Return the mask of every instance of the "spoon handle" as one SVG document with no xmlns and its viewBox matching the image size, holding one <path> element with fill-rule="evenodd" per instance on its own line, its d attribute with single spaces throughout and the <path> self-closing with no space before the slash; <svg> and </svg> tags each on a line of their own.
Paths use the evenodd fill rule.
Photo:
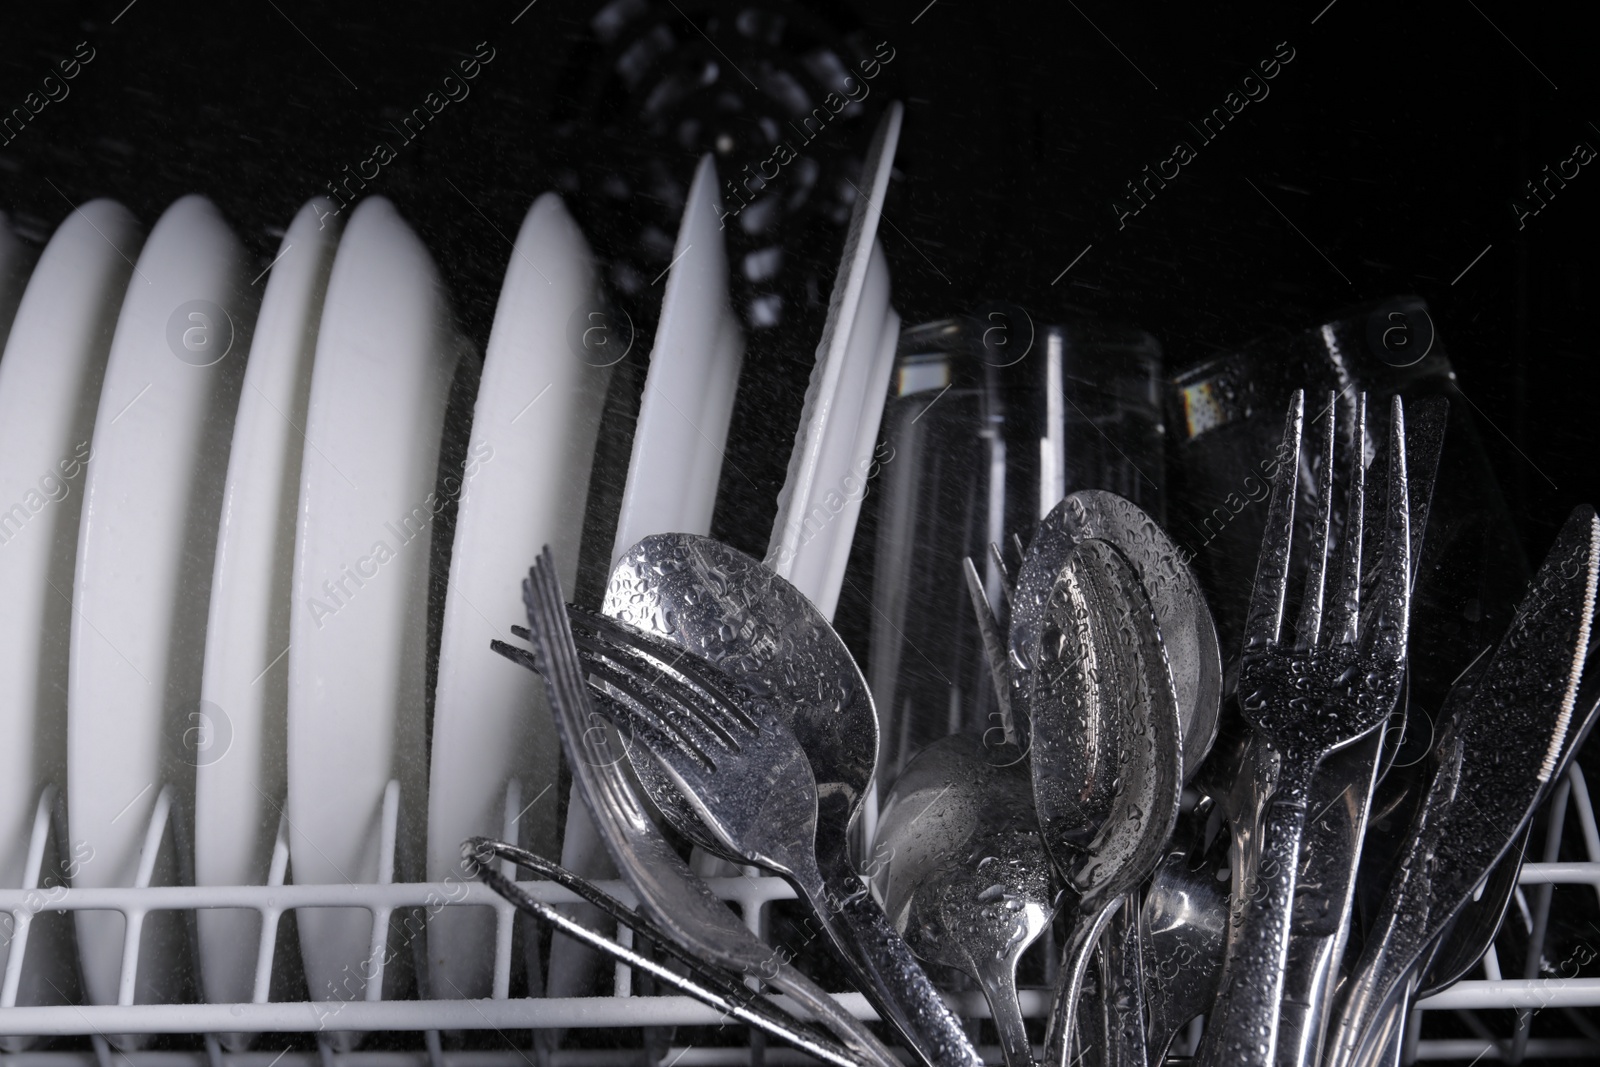
<svg viewBox="0 0 1600 1067">
<path fill-rule="evenodd" d="M 862 1022 L 858 1020 L 804 974 L 787 963 L 780 963 L 771 973 L 762 975 L 770 984 L 791 997 L 810 1013 L 852 1053 L 873 1067 L 901 1067 L 900 1062 Z"/>
<path fill-rule="evenodd" d="M 1001 1050 L 1007 1067 L 1036 1067 L 1018 995 L 1015 974 L 1017 958 L 1010 954 L 989 961 L 987 966 L 979 968 L 978 979 L 989 1006 L 998 1033 Z"/>
<path fill-rule="evenodd" d="M 1274 1061 L 1300 849 L 1305 829 L 1310 778 L 1315 765 L 1285 757 L 1280 770 L 1279 792 L 1267 809 L 1258 870 L 1252 885 L 1241 888 L 1249 896 L 1236 908 L 1238 926 L 1230 943 L 1222 987 L 1196 1058 L 1196 1067 L 1271 1067 Z"/>
<path fill-rule="evenodd" d="M 1091 915 L 1076 915 L 1068 942 L 1064 947 L 1045 1038 L 1044 1067 L 1070 1067 L 1072 1038 L 1077 1029 L 1077 1018 L 1088 963 L 1093 949 L 1113 914 L 1121 905 L 1121 898 L 1113 898 Z"/>
<path fill-rule="evenodd" d="M 814 878 L 795 871 L 794 881 L 860 990 L 898 1033 L 923 1067 L 982 1067 L 982 1061 L 962 1027 L 890 921 L 841 852 L 829 850 L 819 857 L 822 868 Z"/>
<path fill-rule="evenodd" d="M 1108 1043 L 1106 1061 L 1114 1067 L 1146 1067 L 1150 1057 L 1147 1045 L 1145 1021 L 1145 977 L 1142 972 L 1143 950 L 1143 933 L 1139 894 L 1131 893 L 1122 899 L 1121 907 L 1114 913 L 1102 951 L 1106 959 L 1107 987 L 1103 996 L 1107 1021 Z"/>
<path fill-rule="evenodd" d="M 1405 1024 L 1408 1017 L 1411 997 L 1408 993 L 1402 993 L 1390 1001 L 1383 1016 L 1376 1024 L 1369 1039 L 1356 1063 L 1361 1067 L 1399 1067 L 1403 1056 L 1405 1036 Z M 1414 988 L 1415 980 L 1408 983 L 1408 989 Z"/>
<path fill-rule="evenodd" d="M 1348 990 L 1341 1006 L 1341 1012 L 1328 1034 L 1324 1055 L 1326 1067 L 1354 1067 L 1366 1061 L 1363 1056 L 1372 1052 L 1373 1035 L 1381 1032 L 1398 1004 L 1403 1006 L 1415 991 L 1419 977 L 1410 953 L 1384 951 L 1391 942 L 1405 947 L 1414 943 L 1422 926 L 1425 902 L 1413 894 L 1402 897 L 1408 907 L 1390 912 L 1387 923 L 1377 927 L 1369 935 L 1366 948 L 1352 970 Z"/>
</svg>

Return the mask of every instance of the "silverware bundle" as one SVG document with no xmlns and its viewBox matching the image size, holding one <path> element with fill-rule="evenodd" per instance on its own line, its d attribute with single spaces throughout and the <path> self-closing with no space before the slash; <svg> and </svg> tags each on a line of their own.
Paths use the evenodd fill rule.
<svg viewBox="0 0 1600 1067">
<path fill-rule="evenodd" d="M 615 566 L 601 614 L 566 606 L 547 551 L 524 584 L 530 650 L 496 642 L 496 650 L 543 675 L 573 780 L 638 908 L 625 907 L 540 857 L 478 838 L 464 846 L 482 878 L 526 911 L 711 1005 L 833 1064 L 899 1064 L 890 1037 L 927 1067 L 981 1063 L 973 1041 L 939 993 L 965 974 L 986 996 L 1007 1067 L 1048 1063 L 1155 1067 L 1193 1019 L 1205 1017 L 1196 1063 L 1344 1067 L 1395 1063 L 1408 1005 L 1459 976 L 1493 936 L 1531 819 L 1600 708 L 1582 681 L 1600 569 L 1600 519 L 1584 506 L 1563 527 L 1502 639 L 1461 676 L 1442 705 L 1430 761 L 1391 810 L 1413 813 L 1391 857 L 1361 866 L 1370 803 L 1394 756 L 1384 727 L 1403 716 L 1411 598 L 1442 440 L 1444 404 L 1422 401 L 1408 414 L 1396 397 L 1385 434 L 1369 433 L 1364 397 L 1343 450 L 1334 397 L 1311 419 L 1297 391 L 1285 422 L 1241 645 L 1226 687 L 1216 627 L 1186 560 L 1158 525 L 1129 500 L 1101 490 L 1072 493 L 1044 518 L 1013 571 L 994 547 L 1004 597 L 991 604 L 972 560 L 965 569 L 999 709 L 986 734 L 956 734 L 923 748 L 891 785 L 874 826 L 865 825 L 879 755 L 879 720 L 861 671 L 823 614 L 794 587 L 760 563 L 706 536 L 664 533 L 641 540 Z M 709 855 L 781 875 L 889 1032 L 872 1031 L 710 895 L 651 814 Z M 496 859 L 557 879 L 660 948 L 657 958 L 622 946 L 522 894 Z M 1044 1029 L 1031 1031 L 1018 989 L 1018 963 L 1050 932 L 1058 948 Z M 1313 504 L 1310 524 L 1294 517 L 1302 490 Z M 1380 904 L 1356 919 L 1357 890 Z M 859 862 L 870 842 L 870 890 Z M 1223 715 L 1225 688 L 1239 713 Z"/>
</svg>

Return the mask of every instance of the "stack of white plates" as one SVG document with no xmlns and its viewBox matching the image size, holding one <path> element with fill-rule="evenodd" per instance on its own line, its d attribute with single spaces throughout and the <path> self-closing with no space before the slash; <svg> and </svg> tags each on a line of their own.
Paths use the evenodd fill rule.
<svg viewBox="0 0 1600 1067">
<path fill-rule="evenodd" d="M 74 210 L 33 265 L 0 216 L 0 598 L 0 738 L 0 884 L 69 880 L 77 886 L 268 884 L 281 825 L 290 843 L 290 879 L 301 884 L 464 879 L 459 842 L 472 834 L 500 835 L 514 816 L 525 846 L 586 866 L 593 839 L 556 823 L 557 742 L 536 681 L 489 650 L 521 616 L 520 579 L 546 543 L 572 586 L 601 411 L 616 353 L 584 342 L 606 308 L 589 246 L 558 198 L 550 193 L 534 202 L 511 249 L 461 465 L 440 466 L 447 401 L 478 359 L 458 335 L 443 282 L 422 242 L 386 199 L 362 201 L 341 231 L 331 204 L 314 199 L 293 219 L 269 268 L 258 275 L 219 211 L 201 196 L 179 200 L 145 237 L 126 209 L 104 200 Z M 708 532 L 746 342 L 729 302 L 715 168 L 707 157 L 688 197 L 645 386 L 614 553 L 652 532 Z M 250 911 L 212 910 L 196 916 L 200 973 L 193 976 L 183 916 L 156 912 L 146 918 L 136 984 L 124 980 L 122 915 L 108 911 L 36 921 L 15 995 L 17 1004 L 252 1000 L 261 917 Z M 850 270 L 857 311 L 831 344 L 846 368 L 821 461 L 823 482 L 850 468 L 876 434 L 885 340 L 895 332 L 880 249 Z M 297 915 L 304 972 L 313 1000 L 364 1000 L 373 932 L 365 909 L 308 909 Z M 429 916 L 422 994 L 443 999 L 506 994 L 492 987 L 494 920 L 489 909 L 445 908 Z M 434 523 L 450 497 L 459 498 L 444 604 L 430 749 L 425 734 L 428 592 Z M 36 815 L 64 792 L 71 840 L 29 858 Z M 842 560 L 836 545 L 805 563 L 830 610 Z M 391 856 L 379 831 L 389 782 L 399 782 L 401 839 Z M 405 980 L 414 947 L 391 932 L 384 995 Z M 193 821 L 193 855 L 179 855 L 172 819 Z"/>
</svg>

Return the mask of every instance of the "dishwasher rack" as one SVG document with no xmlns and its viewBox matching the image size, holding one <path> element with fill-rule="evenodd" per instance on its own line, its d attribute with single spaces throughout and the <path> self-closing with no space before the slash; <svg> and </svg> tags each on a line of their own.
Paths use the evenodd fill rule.
<svg viewBox="0 0 1600 1067">
<path fill-rule="evenodd" d="M 445 1051 L 440 1031 L 489 1031 L 718 1025 L 720 1014 L 687 996 L 635 996 L 629 967 L 616 965 L 611 996 L 554 998 L 510 997 L 515 907 L 480 882 L 398 883 L 391 881 L 401 799 L 399 783 L 391 780 L 385 792 L 381 823 L 386 861 L 377 885 L 298 885 L 288 882 L 288 826 L 281 820 L 268 885 L 240 887 L 151 886 L 149 880 L 163 837 L 173 830 L 171 786 L 161 792 L 145 833 L 136 885 L 125 888 L 40 887 L 57 798 L 52 786 L 41 793 L 32 829 L 25 887 L 0 890 L 0 916 L 9 911 L 12 948 L 0 992 L 0 1033 L 92 1038 L 93 1051 L 29 1051 L 4 1055 L 5 1063 L 19 1067 L 189 1067 L 338 1067 L 491 1067 L 534 1064 L 535 1052 L 526 1049 Z M 152 910 L 252 909 L 263 917 L 251 1003 L 244 1004 L 133 1004 L 142 925 Z M 489 907 L 497 913 L 492 995 L 487 1000 L 381 1000 L 391 916 L 398 908 Z M 117 1005 L 15 1006 L 32 920 L 42 912 L 117 910 L 125 917 L 125 939 Z M 270 1001 L 269 991 L 280 921 L 285 911 L 319 907 L 363 908 L 372 915 L 373 931 L 364 1001 Z M 1492 946 L 1480 965 L 1484 974 L 1419 1003 L 1407 1027 L 1405 1062 L 1505 1059 L 1511 1039 L 1422 1040 L 1423 1012 L 1600 1007 L 1600 977 L 1506 979 Z M 1583 772 L 1575 761 L 1551 797 L 1552 833 L 1541 861 L 1523 864 L 1521 886 L 1587 886 L 1600 897 L 1600 832 Z M 337 1051 L 322 1037 L 315 1052 L 274 1049 L 266 1036 L 259 1051 L 224 1052 L 216 1033 L 328 1034 L 332 1032 L 412 1031 L 423 1035 L 417 1051 Z M 750 874 L 709 879 L 716 896 L 735 905 L 751 931 L 762 934 L 771 903 L 795 898 L 794 890 L 780 878 Z M 678 1067 L 759 1062 L 774 1064 L 813 1062 L 787 1047 L 765 1048 L 756 1034 L 751 1048 L 670 1048 L 660 1062 Z M 114 1050 L 102 1034 L 195 1034 L 204 1037 L 204 1051 Z M 1529 1038 L 1525 1056 L 1600 1060 L 1599 1034 L 1582 1040 Z M 1588 860 L 1560 863 L 1555 851 L 1569 806 L 1576 812 Z M 536 1056 L 553 1067 L 617 1062 L 617 1050 L 565 1050 Z M 552 882 L 521 882 L 533 897 L 552 904 L 577 903 L 578 897 Z M 969 1020 L 989 1016 L 981 994 L 946 994 L 954 1010 Z M 1020 993 L 1024 1014 L 1037 1019 L 1049 1008 L 1049 990 L 1028 988 Z M 520 790 L 514 781 L 507 790 L 505 835 L 516 840 Z M 841 993 L 840 1003 L 863 1020 L 877 1017 L 860 993 Z M 631 905 L 628 887 L 614 880 L 599 885 Z M 1194 1049 L 1200 1029 L 1193 1025 L 1176 1050 Z M 1543 951 L 1544 929 L 1534 923 L 1534 953 Z"/>
</svg>

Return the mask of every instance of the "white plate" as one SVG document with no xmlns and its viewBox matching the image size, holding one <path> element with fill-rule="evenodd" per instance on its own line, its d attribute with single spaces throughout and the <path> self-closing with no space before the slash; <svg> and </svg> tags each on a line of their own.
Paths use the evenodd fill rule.
<svg viewBox="0 0 1600 1067">
<path fill-rule="evenodd" d="M 875 242 L 826 430 L 807 507 L 802 514 L 803 533 L 790 564 L 790 579 L 831 620 L 836 607 L 870 466 L 870 456 L 882 414 L 888 370 L 883 361 L 884 331 L 891 316 L 898 320 L 890 305 L 890 277 L 886 258 L 880 243 Z"/>
<path fill-rule="evenodd" d="M 427 585 L 442 425 L 457 353 L 447 298 L 427 249 L 386 198 L 368 198 L 357 207 L 345 230 L 333 265 L 317 341 L 301 481 L 290 631 L 288 718 L 288 815 L 293 881 L 302 884 L 372 883 L 380 880 L 381 802 L 388 781 L 398 778 L 408 834 L 398 845 L 402 863 L 420 861 L 426 776 L 424 734 Z M 312 1000 L 362 1000 L 365 994 L 371 915 L 357 909 L 316 909 L 296 914 L 309 993 Z M 412 946 L 392 944 L 386 977 L 398 979 Z M 396 881 L 418 873 L 400 869 Z"/>
<path fill-rule="evenodd" d="M 641 401 L 612 555 L 613 563 L 642 537 L 661 532 L 709 533 L 744 346 L 743 335 L 729 300 L 727 257 L 720 222 L 721 211 L 714 160 L 708 155 L 700 160 L 688 195 L 667 278 L 663 304 Z M 562 845 L 562 865 L 592 879 L 616 876 L 582 803 L 569 803 Z M 567 938 L 552 943 L 548 996 L 582 995 L 599 957 Z"/>
<path fill-rule="evenodd" d="M 827 587 L 842 537 L 845 554 L 854 529 L 843 530 L 830 494 L 844 494 L 843 481 L 851 465 L 848 458 L 855 445 L 864 398 L 860 392 L 877 365 L 884 318 L 888 311 L 888 271 L 875 238 L 900 133 L 903 108 L 892 102 L 876 130 L 863 165 L 862 182 L 851 219 L 786 476 L 765 562 L 830 615 L 839 591 Z"/>
<path fill-rule="evenodd" d="M 295 217 L 267 277 L 235 423 L 212 581 L 199 714 L 186 736 L 196 768 L 195 878 L 198 885 L 265 885 L 285 794 L 289 625 L 296 512 L 316 335 L 337 242 L 337 228 L 321 226 L 319 214 L 331 214 L 331 203 L 318 199 L 306 204 Z M 261 920 L 255 912 L 203 908 L 197 914 L 202 983 L 206 1000 L 225 1003 L 250 1002 Z"/>
<path fill-rule="evenodd" d="M 192 195 L 173 204 L 154 227 L 139 258 L 118 318 L 96 416 L 78 540 L 68 699 L 68 804 L 71 841 L 86 853 L 73 884 L 96 887 L 133 885 L 148 824 L 164 786 L 174 786 L 179 804 L 190 775 L 181 747 L 187 716 L 198 708 L 209 586 L 233 417 L 245 361 L 244 250 L 212 203 Z M 146 919 L 135 1001 L 168 1002 L 185 992 L 192 964 L 178 913 L 164 911 Z M 124 922 L 117 912 L 77 912 L 77 927 L 87 995 L 91 1003 L 118 1003 Z M 154 880 L 169 880 L 171 849 L 164 847 Z"/>
<path fill-rule="evenodd" d="M 129 211 L 108 200 L 96 200 L 77 209 L 61 223 L 39 261 L 17 312 L 0 366 L 0 509 L 0 580 L 0 675 L 8 681 L 0 690 L 0 764 L 0 886 L 22 888 L 35 811 L 45 785 L 65 789 L 68 661 L 71 631 L 71 601 L 79 522 L 95 415 L 117 315 L 143 235 Z M 32 922 L 16 1004 L 58 1003 L 62 998 L 50 985 L 73 991 L 78 983 L 66 917 L 40 913 Z M 11 938 L 0 939 L 0 974 L 7 962 Z M 51 857 L 40 874 L 63 876 Z M 7 914 L 0 923 L 9 935 L 12 919 Z"/>
<path fill-rule="evenodd" d="M 539 685 L 530 674 L 490 651 L 491 638 L 515 641 L 507 627 L 525 616 L 519 587 L 531 562 L 546 543 L 552 547 L 564 587 L 573 588 L 590 473 L 610 368 L 573 343 L 573 324 L 596 307 L 594 260 L 586 241 L 556 194 L 545 194 L 529 210 L 508 262 L 475 407 L 445 606 L 433 722 L 428 830 L 428 880 L 471 880 L 461 868 L 460 843 L 469 836 L 502 834 L 507 784 L 519 781 L 522 844 L 546 856 L 555 853 L 559 742 Z M 506 996 L 492 988 L 495 916 L 489 909 L 445 908 L 431 916 L 428 929 L 431 993 L 441 998 Z"/>
<path fill-rule="evenodd" d="M 644 536 L 664 532 L 708 533 L 723 459 L 726 438 L 743 352 L 743 337 L 729 302 L 727 257 L 719 225 L 720 207 L 714 162 L 709 155 L 701 159 L 690 190 L 675 247 L 639 413 L 613 554 L 613 562 Z"/>
<path fill-rule="evenodd" d="M 857 435 L 839 484 L 844 490 L 844 510 L 837 516 L 838 536 L 831 548 L 831 557 L 824 573 L 819 607 L 830 620 L 836 609 L 868 480 L 882 458 L 874 455 L 898 346 L 901 319 L 893 308 L 885 305 L 877 318 L 880 325 L 875 351 L 863 354 L 862 362 L 866 372 L 861 390 L 863 405 L 857 417 Z M 863 341 L 871 336 L 863 329 Z"/>
</svg>

